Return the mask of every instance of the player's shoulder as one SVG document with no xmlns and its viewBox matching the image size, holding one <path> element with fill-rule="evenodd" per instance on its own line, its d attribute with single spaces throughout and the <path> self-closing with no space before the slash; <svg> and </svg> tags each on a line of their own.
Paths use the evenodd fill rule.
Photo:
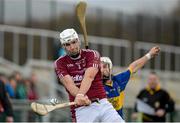
<svg viewBox="0 0 180 123">
<path fill-rule="evenodd" d="M 119 72 L 113 75 L 114 76 L 126 75 L 130 75 L 131 73 L 129 69 L 126 70 L 122 72 Z"/>
<path fill-rule="evenodd" d="M 62 55 L 64 56 L 61 56 L 57 59 L 54 61 L 56 62 L 66 59 L 67 55 Z"/>
<path fill-rule="evenodd" d="M 99 58 L 100 55 L 98 51 L 90 49 L 82 49 L 82 52 L 88 55 L 93 54 L 91 55 L 98 56 Z"/>
<path fill-rule="evenodd" d="M 100 53 L 96 50 L 88 49 L 82 49 L 83 52 L 91 53 L 95 52 Z"/>
<path fill-rule="evenodd" d="M 62 62 L 66 59 L 67 55 L 62 55 L 64 56 L 61 56 L 56 60 L 54 62 L 55 67 L 58 63 Z"/>
</svg>

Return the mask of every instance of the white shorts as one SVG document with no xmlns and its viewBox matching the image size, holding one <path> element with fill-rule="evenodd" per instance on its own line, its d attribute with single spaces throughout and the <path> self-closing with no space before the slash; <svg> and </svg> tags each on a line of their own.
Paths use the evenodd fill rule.
<svg viewBox="0 0 180 123">
<path fill-rule="evenodd" d="M 105 98 L 100 100 L 98 101 L 100 102 L 95 102 L 88 106 L 83 106 L 75 109 L 75 114 L 77 123 L 78 122 L 119 122 L 123 123 L 126 121 L 124 121 L 113 107 L 111 103 Z"/>
</svg>

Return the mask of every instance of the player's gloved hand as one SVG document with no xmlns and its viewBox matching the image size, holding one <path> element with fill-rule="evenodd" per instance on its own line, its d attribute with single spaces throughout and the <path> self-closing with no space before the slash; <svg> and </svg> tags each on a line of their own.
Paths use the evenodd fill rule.
<svg viewBox="0 0 180 123">
<path fill-rule="evenodd" d="M 52 98 L 50 101 L 51 104 L 54 105 L 55 105 L 59 103 L 57 99 L 56 98 Z"/>
<path fill-rule="evenodd" d="M 156 46 L 152 48 L 149 52 L 151 58 L 152 58 L 158 55 L 160 51 L 160 47 Z"/>
<path fill-rule="evenodd" d="M 91 104 L 91 102 L 88 98 L 88 97 L 82 94 L 77 94 L 75 98 L 75 101 L 77 105 L 81 106 L 85 105 L 83 106 Z"/>
</svg>

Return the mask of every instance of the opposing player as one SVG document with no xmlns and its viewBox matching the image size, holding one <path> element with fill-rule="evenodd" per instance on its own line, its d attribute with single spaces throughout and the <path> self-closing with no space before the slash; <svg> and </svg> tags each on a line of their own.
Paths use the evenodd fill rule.
<svg viewBox="0 0 180 123">
<path fill-rule="evenodd" d="M 110 101 L 121 117 L 123 117 L 122 108 L 123 108 L 124 98 L 124 91 L 127 84 L 129 80 L 132 73 L 134 73 L 141 68 L 147 63 L 147 61 L 156 56 L 160 52 L 160 48 L 156 46 L 157 47 L 153 47 L 146 55 L 135 61 L 130 64 L 126 71 L 122 72 L 123 73 L 119 73 L 115 75 L 113 75 L 111 74 L 113 65 L 112 66 L 112 62 L 109 57 L 101 57 L 101 70 L 103 77 L 103 84 L 106 91 L 107 96 L 109 101 Z"/>
<path fill-rule="evenodd" d="M 72 106 L 71 109 L 73 121 L 80 122 L 124 122 L 124 121 L 118 114 L 111 104 L 107 100 L 105 91 L 102 83 L 100 67 L 100 56 L 98 52 L 93 50 L 81 49 L 80 48 L 80 41 L 78 35 L 74 29 L 67 29 L 60 33 L 60 41 L 64 48 L 67 54 L 63 56 L 56 60 L 54 64 L 57 75 L 65 87 L 69 95 L 70 102 L 71 101 L 75 101 L 77 105 L 76 106 Z"/>
</svg>

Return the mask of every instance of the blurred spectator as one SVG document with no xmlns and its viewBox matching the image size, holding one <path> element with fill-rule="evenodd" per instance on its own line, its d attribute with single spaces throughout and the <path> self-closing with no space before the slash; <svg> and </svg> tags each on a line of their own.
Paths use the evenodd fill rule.
<svg viewBox="0 0 180 123">
<path fill-rule="evenodd" d="M 174 102 L 168 93 L 168 92 L 160 88 L 160 83 L 159 85 L 158 77 L 155 72 L 151 72 L 148 78 L 148 82 L 147 87 L 140 91 L 140 92 L 137 97 L 137 100 L 135 106 L 135 112 L 139 112 L 139 115 L 138 113 L 134 113 L 132 116 L 132 118 L 142 120 L 140 121 L 147 122 L 165 122 L 166 120 L 166 113 L 174 111 Z"/>
<path fill-rule="evenodd" d="M 5 122 L 5 121 L 10 123 L 13 122 L 13 111 L 11 103 L 8 97 L 7 93 L 5 89 L 5 86 L 0 77 L 0 122 Z M 4 114 L 6 118 L 4 120 L 3 118 Z"/>
<path fill-rule="evenodd" d="M 28 79 L 25 80 L 26 87 L 27 91 L 26 89 L 27 94 L 27 98 L 30 100 L 37 100 L 38 98 L 37 92 L 36 92 L 35 88 L 35 84 L 33 83 L 34 82 Z"/>
<path fill-rule="evenodd" d="M 9 81 L 5 75 L 4 74 L 0 74 L 0 78 L 3 83 L 4 83 L 6 92 L 7 92 L 9 97 L 12 98 L 16 97 L 15 96 L 15 93 L 13 88 L 9 82 Z"/>
<path fill-rule="evenodd" d="M 9 79 L 9 83 L 12 88 L 12 94 L 13 92 L 12 96 L 9 97 L 14 98 L 16 97 L 16 91 L 17 83 L 14 77 L 12 76 L 10 76 Z"/>
<path fill-rule="evenodd" d="M 25 83 L 20 72 L 16 71 L 15 71 L 12 76 L 13 76 L 16 82 L 17 82 L 16 89 L 16 93 L 15 98 L 18 99 L 27 99 L 27 92 Z M 23 115 L 23 111 L 21 110 L 16 110 L 15 113 L 15 117 L 14 115 L 15 119 L 16 122 L 21 122 L 22 120 L 22 118 L 21 118 Z"/>
<path fill-rule="evenodd" d="M 13 74 L 14 77 L 17 82 L 17 83 L 21 83 L 22 79 L 22 77 L 20 73 L 21 72 L 15 71 Z"/>
<path fill-rule="evenodd" d="M 16 93 L 16 99 L 27 99 L 27 89 L 25 84 L 23 80 L 21 82 L 20 80 L 18 84 L 17 82 Z"/>
<path fill-rule="evenodd" d="M 25 79 L 26 88 L 27 90 L 26 89 L 27 95 L 28 100 L 37 100 L 38 99 L 38 95 L 35 89 L 35 86 L 36 88 L 34 81 L 33 83 L 33 79 L 32 81 L 29 79 Z M 32 111 L 28 111 L 28 121 L 31 122 L 38 118 L 36 114 L 32 113 Z"/>
<path fill-rule="evenodd" d="M 31 88 L 35 94 L 36 95 L 36 99 L 39 99 L 40 93 L 42 89 L 42 83 L 39 82 L 35 73 L 32 72 L 29 80 L 31 83 Z"/>
<path fill-rule="evenodd" d="M 16 90 L 16 99 L 27 99 L 26 85 L 25 84 L 24 80 L 22 78 L 22 74 L 21 76 L 20 72 L 16 71 L 13 73 L 13 75 L 17 83 Z"/>
<path fill-rule="evenodd" d="M 33 85 L 36 85 L 37 81 L 37 77 L 35 73 L 31 73 L 30 79 Z"/>
</svg>

